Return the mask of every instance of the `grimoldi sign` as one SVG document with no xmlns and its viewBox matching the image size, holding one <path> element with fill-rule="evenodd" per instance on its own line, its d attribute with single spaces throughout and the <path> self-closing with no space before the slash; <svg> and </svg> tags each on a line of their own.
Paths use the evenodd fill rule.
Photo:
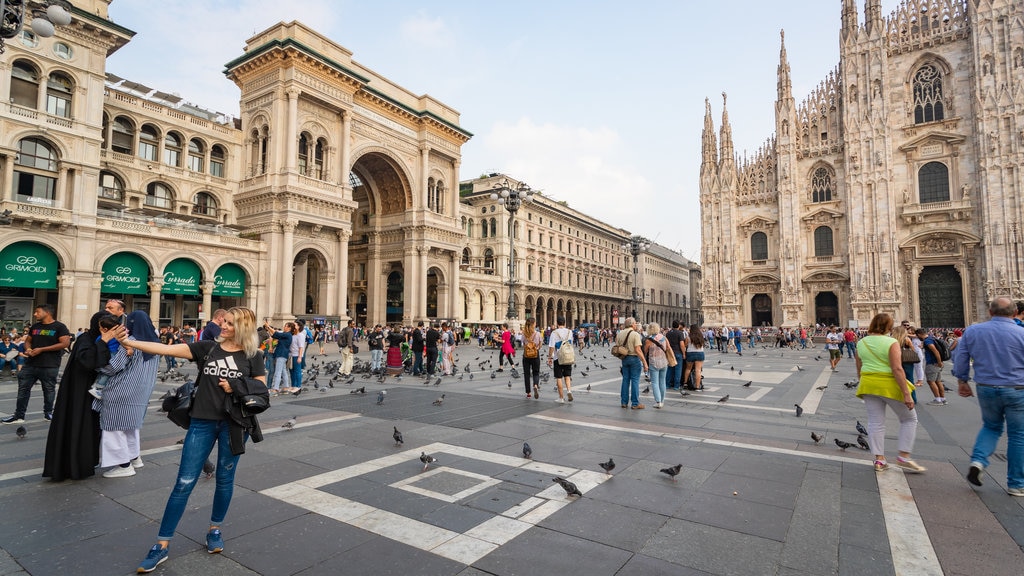
<svg viewBox="0 0 1024 576">
<path fill-rule="evenodd" d="M 41 289 L 57 289 L 58 260 L 55 254 L 48 247 L 34 242 L 23 241 L 14 243 L 0 251 L 0 287 L 34 288 Z"/>
<path fill-rule="evenodd" d="M 101 290 L 107 293 L 115 293 L 144 295 L 148 293 L 149 267 L 145 260 L 136 254 L 121 252 L 113 255 L 105 261 L 103 268 L 103 279 Z"/>
<path fill-rule="evenodd" d="M 164 269 L 162 294 L 175 294 L 196 295 L 200 293 L 200 285 L 202 278 L 201 270 L 193 261 L 183 258 L 179 258 L 169 263 Z"/>
</svg>

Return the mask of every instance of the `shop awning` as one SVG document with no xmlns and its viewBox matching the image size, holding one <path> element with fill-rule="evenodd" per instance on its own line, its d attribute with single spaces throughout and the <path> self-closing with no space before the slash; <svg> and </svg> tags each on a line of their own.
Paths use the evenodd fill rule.
<svg viewBox="0 0 1024 576">
<path fill-rule="evenodd" d="M 126 252 L 122 252 L 110 256 L 103 265 L 103 281 L 101 285 L 101 291 L 105 293 L 112 293 L 142 295 L 148 294 L 149 290 L 148 286 L 150 270 L 147 262 L 139 255 Z"/>
<path fill-rule="evenodd" d="M 223 264 L 215 273 L 214 278 L 214 286 L 212 294 L 215 296 L 238 297 L 244 296 L 246 275 L 244 270 L 237 264 Z"/>
<path fill-rule="evenodd" d="M 32 288 L 43 289 L 56 289 L 59 262 L 56 254 L 46 246 L 34 242 L 23 241 L 12 244 L 0 251 L 0 287 Z"/>
<path fill-rule="evenodd" d="M 200 294 L 200 284 L 202 276 L 199 266 L 191 260 L 184 258 L 180 258 L 170 262 L 164 269 L 163 278 L 164 282 L 162 290 L 162 294 L 173 294 L 196 295 Z"/>
</svg>

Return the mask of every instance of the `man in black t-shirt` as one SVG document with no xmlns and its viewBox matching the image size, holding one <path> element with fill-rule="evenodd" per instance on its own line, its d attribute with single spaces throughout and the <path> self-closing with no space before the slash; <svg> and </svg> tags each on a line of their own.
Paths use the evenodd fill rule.
<svg viewBox="0 0 1024 576">
<path fill-rule="evenodd" d="M 33 316 L 36 321 L 27 331 L 24 342 L 26 359 L 24 367 L 18 374 L 18 395 L 14 414 L 0 420 L 3 424 L 15 424 L 24 422 L 32 388 L 38 380 L 42 386 L 44 397 L 44 418 L 48 421 L 52 419 L 55 396 L 55 389 L 61 358 L 66 348 L 70 345 L 71 335 L 65 324 L 55 321 L 53 307 L 48 304 L 42 304 L 35 307 Z"/>
<path fill-rule="evenodd" d="M 423 356 L 425 345 L 424 324 L 421 320 L 415 329 L 411 333 L 411 348 L 414 360 L 413 367 L 413 376 L 420 375 L 423 371 Z"/>
<path fill-rule="evenodd" d="M 667 386 L 674 390 L 680 389 L 680 381 L 683 370 L 685 352 L 683 351 L 681 346 L 685 341 L 686 336 L 680 328 L 682 324 L 678 321 L 673 321 L 672 329 L 665 335 L 668 341 L 672 352 L 675 356 L 677 361 L 676 366 L 668 368 L 667 377 Z"/>
<path fill-rule="evenodd" d="M 367 346 L 370 352 L 371 358 L 371 371 L 375 374 L 379 373 L 382 369 L 383 349 L 384 334 L 381 325 L 377 323 L 367 336 Z"/>
<path fill-rule="evenodd" d="M 431 325 L 431 327 L 426 333 L 425 339 L 426 361 L 426 372 L 428 376 L 433 376 L 438 358 L 438 346 L 441 336 L 438 325 Z"/>
</svg>

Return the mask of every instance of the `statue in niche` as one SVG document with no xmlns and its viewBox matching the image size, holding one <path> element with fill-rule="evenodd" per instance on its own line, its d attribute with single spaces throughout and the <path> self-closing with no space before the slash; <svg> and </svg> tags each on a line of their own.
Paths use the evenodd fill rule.
<svg viewBox="0 0 1024 576">
<path fill-rule="evenodd" d="M 880 242 L 879 251 L 883 253 L 887 251 L 888 247 L 887 243 L 885 238 L 883 237 Z"/>
<path fill-rule="evenodd" d="M 963 184 L 961 188 L 962 194 L 962 200 L 966 201 L 969 200 L 970 188 L 970 184 Z"/>
<path fill-rule="evenodd" d="M 882 271 L 881 276 L 883 290 L 887 290 L 891 289 L 891 283 L 892 277 L 888 271 Z"/>
<path fill-rule="evenodd" d="M 858 273 L 856 286 L 858 290 L 859 290 L 863 289 L 865 281 L 865 273 L 862 271 Z"/>
<path fill-rule="evenodd" d="M 1003 265 L 999 266 L 997 274 L 999 286 L 1006 286 L 1006 271 Z"/>
<path fill-rule="evenodd" d="M 787 258 L 791 258 L 792 256 L 792 245 L 791 240 L 786 239 L 785 250 L 785 257 Z"/>
<path fill-rule="evenodd" d="M 908 190 L 909 189 L 904 188 L 902 192 L 903 198 L 903 203 L 905 204 L 909 204 L 910 202 L 910 194 Z"/>
</svg>

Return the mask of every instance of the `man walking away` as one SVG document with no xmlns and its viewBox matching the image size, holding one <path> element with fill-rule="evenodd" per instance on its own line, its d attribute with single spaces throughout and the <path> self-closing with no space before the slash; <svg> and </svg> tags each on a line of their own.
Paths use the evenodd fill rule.
<svg viewBox="0 0 1024 576">
<path fill-rule="evenodd" d="M 35 307 L 33 315 L 36 322 L 30 326 L 24 338 L 24 343 L 26 360 L 22 370 L 18 374 L 18 392 L 15 413 L 1 420 L 5 424 L 16 424 L 24 422 L 32 388 L 38 380 L 43 390 L 44 400 L 44 419 L 51 421 L 54 405 L 56 381 L 62 356 L 66 348 L 70 345 L 71 333 L 64 324 L 55 320 L 53 307 L 48 304 L 42 304 Z"/>
<path fill-rule="evenodd" d="M 441 338 L 438 324 L 432 324 L 430 328 L 426 333 L 425 338 L 426 362 L 426 373 L 429 377 L 434 375 L 438 357 L 438 344 Z"/>
<path fill-rule="evenodd" d="M 339 374 L 344 377 L 348 377 L 351 373 L 353 365 L 353 352 L 352 347 L 354 343 L 354 320 L 349 319 L 346 327 L 342 331 L 338 341 L 339 346 L 342 356 L 342 363 L 339 369 Z"/>
<path fill-rule="evenodd" d="M 684 366 L 684 356 L 681 345 L 685 340 L 686 336 L 680 329 L 681 323 L 673 320 L 672 329 L 665 334 L 670 346 L 670 352 L 676 357 L 676 365 L 668 367 L 667 380 L 667 386 L 674 390 L 679 390 L 681 382 L 680 381 Z"/>
<path fill-rule="evenodd" d="M 937 347 L 935 338 L 927 333 L 924 328 L 918 328 L 916 332 L 917 337 L 922 340 L 922 344 L 925 354 L 925 378 L 933 394 L 934 398 L 929 404 L 935 406 L 942 406 L 946 405 L 945 391 L 941 379 L 941 373 L 943 366 L 943 361 Z"/>
<path fill-rule="evenodd" d="M 981 474 L 989 462 L 989 457 L 995 450 L 1003 431 L 1004 421 L 1007 434 L 1007 492 L 1012 496 L 1024 497 L 1024 384 L 1024 331 L 1013 322 L 1015 306 L 1010 297 L 1000 296 L 989 304 L 990 320 L 967 327 L 953 354 L 953 374 L 958 380 L 958 393 L 962 398 L 975 395 L 968 382 L 973 360 L 974 378 L 983 425 L 978 433 L 971 457 L 971 462 L 967 478 L 970 483 L 978 486 L 982 485 Z"/>
</svg>

